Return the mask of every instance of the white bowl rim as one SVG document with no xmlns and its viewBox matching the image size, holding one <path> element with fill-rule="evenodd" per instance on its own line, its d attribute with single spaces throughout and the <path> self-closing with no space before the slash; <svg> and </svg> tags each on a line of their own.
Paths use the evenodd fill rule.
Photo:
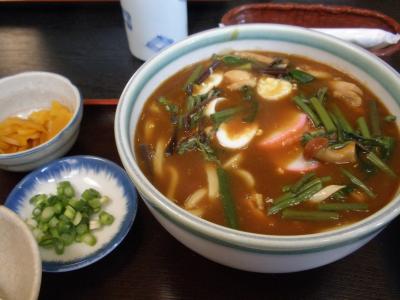
<svg viewBox="0 0 400 300">
<path fill-rule="evenodd" d="M 399 81 L 400 76 L 392 67 L 366 50 L 357 46 L 322 33 L 295 26 L 276 24 L 241 24 L 207 30 L 193 35 L 171 46 L 142 65 L 129 80 L 121 94 L 115 117 L 114 129 L 117 147 L 122 163 L 142 196 L 143 200 L 164 217 L 176 224 L 183 226 L 183 229 L 216 243 L 247 252 L 279 254 L 285 253 L 290 254 L 313 252 L 336 248 L 340 245 L 346 245 L 365 238 L 382 230 L 385 225 L 400 214 L 400 199 L 399 195 L 376 213 L 360 221 L 347 226 L 319 233 L 303 235 L 268 235 L 239 231 L 215 224 L 203 219 L 196 217 L 178 206 L 161 194 L 148 180 L 141 171 L 131 153 L 131 142 L 133 138 L 127 141 L 121 137 L 128 134 L 122 125 L 126 121 L 129 102 L 127 95 L 131 90 L 140 90 L 142 86 L 135 84 L 152 68 L 156 68 L 164 60 L 171 57 L 176 58 L 174 53 L 198 43 L 203 47 L 201 41 L 214 37 L 231 35 L 231 39 L 237 39 L 238 33 L 257 32 L 289 32 L 317 40 L 321 43 L 332 44 L 355 55 L 359 55 L 365 61 L 371 64 L 393 80 Z"/>
<path fill-rule="evenodd" d="M 0 154 L 0 161 L 25 157 L 30 155 L 41 151 L 57 142 L 62 136 L 64 132 L 74 127 L 76 123 L 80 121 L 83 113 L 83 99 L 77 87 L 67 78 L 59 74 L 54 73 L 50 72 L 40 71 L 28 71 L 5 77 L 0 79 L 0 83 L 2 83 L 13 80 L 25 77 L 40 76 L 50 76 L 65 83 L 70 86 L 75 96 L 78 101 L 77 106 L 70 120 L 64 128 L 53 137 L 49 140 L 35 147 L 26 150 L 13 153 Z"/>
<path fill-rule="evenodd" d="M 34 278 L 32 285 L 32 289 L 30 292 L 31 294 L 29 299 L 37 299 L 39 295 L 42 273 L 42 266 L 41 259 L 37 243 L 28 227 L 20 217 L 16 213 L 4 206 L 0 204 L 0 213 L 6 215 L 12 220 L 19 229 L 21 229 L 28 242 L 33 253 L 33 256 L 35 259 L 33 263 L 34 265 L 33 267 L 35 271 Z"/>
</svg>

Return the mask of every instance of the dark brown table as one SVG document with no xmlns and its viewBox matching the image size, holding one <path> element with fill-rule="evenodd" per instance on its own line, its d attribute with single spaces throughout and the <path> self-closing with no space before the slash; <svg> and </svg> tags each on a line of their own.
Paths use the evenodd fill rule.
<svg viewBox="0 0 400 300">
<path fill-rule="evenodd" d="M 335 263 L 309 271 L 290 274 L 259 274 L 243 272 L 218 265 L 194 253 L 179 243 L 158 224 L 140 200 L 138 214 L 130 233 L 118 248 L 108 256 L 93 265 L 77 271 L 59 274 L 43 273 L 40 299 L 208 299 L 212 298 L 247 299 L 400 299 L 400 219 L 394 221 L 375 239 L 353 254 Z M 70 78 L 80 89 L 85 98 L 118 98 L 128 79 L 142 63 L 129 54 L 119 3 L 49 4 L 0 3 L 0 77 L 27 70 L 44 70 L 62 74 Z M 114 141 L 113 126 L 115 106 L 86 106 L 79 140 L 68 155 L 87 154 L 104 157 L 120 164 Z M 250 1 L 189 2 L 189 28 L 191 33 L 214 27 L 229 8 Z M 395 19 L 400 19 L 400 0 L 373 1 L 336 0 L 319 2 L 327 4 L 350 5 L 379 10 Z M 25 174 L 0 171 L 0 204 L 4 201 L 11 189 Z M 388 60 L 400 72 L 400 55 Z M 318 1 L 291 1 L 295 2 L 314 3 Z"/>
</svg>

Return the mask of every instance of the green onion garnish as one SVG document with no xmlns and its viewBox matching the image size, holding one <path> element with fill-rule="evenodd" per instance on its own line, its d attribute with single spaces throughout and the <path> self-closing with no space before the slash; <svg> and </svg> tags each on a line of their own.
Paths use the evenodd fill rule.
<svg viewBox="0 0 400 300">
<path fill-rule="evenodd" d="M 58 254 L 63 254 L 66 247 L 70 245 L 74 242 L 83 242 L 92 246 L 96 243 L 96 239 L 91 230 L 91 226 L 93 222 L 99 223 L 95 228 L 100 228 L 104 225 L 108 225 L 112 224 L 114 220 L 114 216 L 102 210 L 102 205 L 108 202 L 109 198 L 105 196 L 101 196 L 99 192 L 93 189 L 88 189 L 83 192 L 80 199 L 75 198 L 75 191 L 70 182 L 64 181 L 57 184 L 57 194 L 49 196 L 42 194 L 33 196 L 30 201 L 35 207 L 32 212 L 32 217 L 25 221 L 31 229 L 35 238 L 38 242 L 39 246 L 54 250 Z M 99 212 L 98 221 L 92 219 Z"/>
</svg>

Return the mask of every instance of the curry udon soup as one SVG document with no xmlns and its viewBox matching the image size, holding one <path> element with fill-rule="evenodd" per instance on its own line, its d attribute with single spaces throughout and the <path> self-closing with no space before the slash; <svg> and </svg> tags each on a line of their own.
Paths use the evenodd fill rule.
<svg viewBox="0 0 400 300">
<path fill-rule="evenodd" d="M 178 205 L 195 215 L 218 224 L 250 232 L 278 235 L 292 235 L 316 233 L 355 222 L 367 217 L 386 205 L 394 196 L 399 185 L 400 157 L 393 155 L 399 135 L 394 117 L 369 90 L 353 78 L 333 68 L 302 57 L 274 53 L 246 51 L 214 56 L 209 59 L 183 69 L 162 83 L 149 98 L 144 107 L 135 133 L 134 144 L 140 167 L 156 188 Z"/>
</svg>

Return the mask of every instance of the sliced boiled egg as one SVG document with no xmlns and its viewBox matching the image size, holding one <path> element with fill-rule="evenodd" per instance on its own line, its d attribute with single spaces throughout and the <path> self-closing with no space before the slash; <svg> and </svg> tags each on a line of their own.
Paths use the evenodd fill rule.
<svg viewBox="0 0 400 300">
<path fill-rule="evenodd" d="M 235 149 L 239 149 L 247 146 L 256 134 L 258 129 L 258 125 L 254 123 L 248 124 L 243 124 L 239 130 L 235 129 L 236 130 L 229 130 L 230 125 L 231 121 L 227 123 L 222 123 L 219 127 L 216 133 L 217 139 L 220 145 L 226 148 Z"/>
<path fill-rule="evenodd" d="M 256 89 L 259 96 L 268 101 L 276 101 L 284 98 L 290 94 L 292 90 L 292 85 L 289 81 L 281 79 L 270 77 L 263 77 L 258 80 Z"/>
<path fill-rule="evenodd" d="M 210 90 L 216 87 L 222 82 L 223 78 L 224 77 L 222 73 L 216 72 L 217 73 L 212 73 L 207 79 L 200 84 L 195 84 L 193 87 L 193 94 L 194 96 L 208 93 Z"/>
<path fill-rule="evenodd" d="M 216 112 L 216 108 L 217 104 L 226 100 L 228 100 L 227 99 L 223 97 L 218 97 L 220 98 L 215 98 L 215 99 L 208 103 L 204 110 L 204 114 L 207 116 L 210 116 Z"/>
</svg>

